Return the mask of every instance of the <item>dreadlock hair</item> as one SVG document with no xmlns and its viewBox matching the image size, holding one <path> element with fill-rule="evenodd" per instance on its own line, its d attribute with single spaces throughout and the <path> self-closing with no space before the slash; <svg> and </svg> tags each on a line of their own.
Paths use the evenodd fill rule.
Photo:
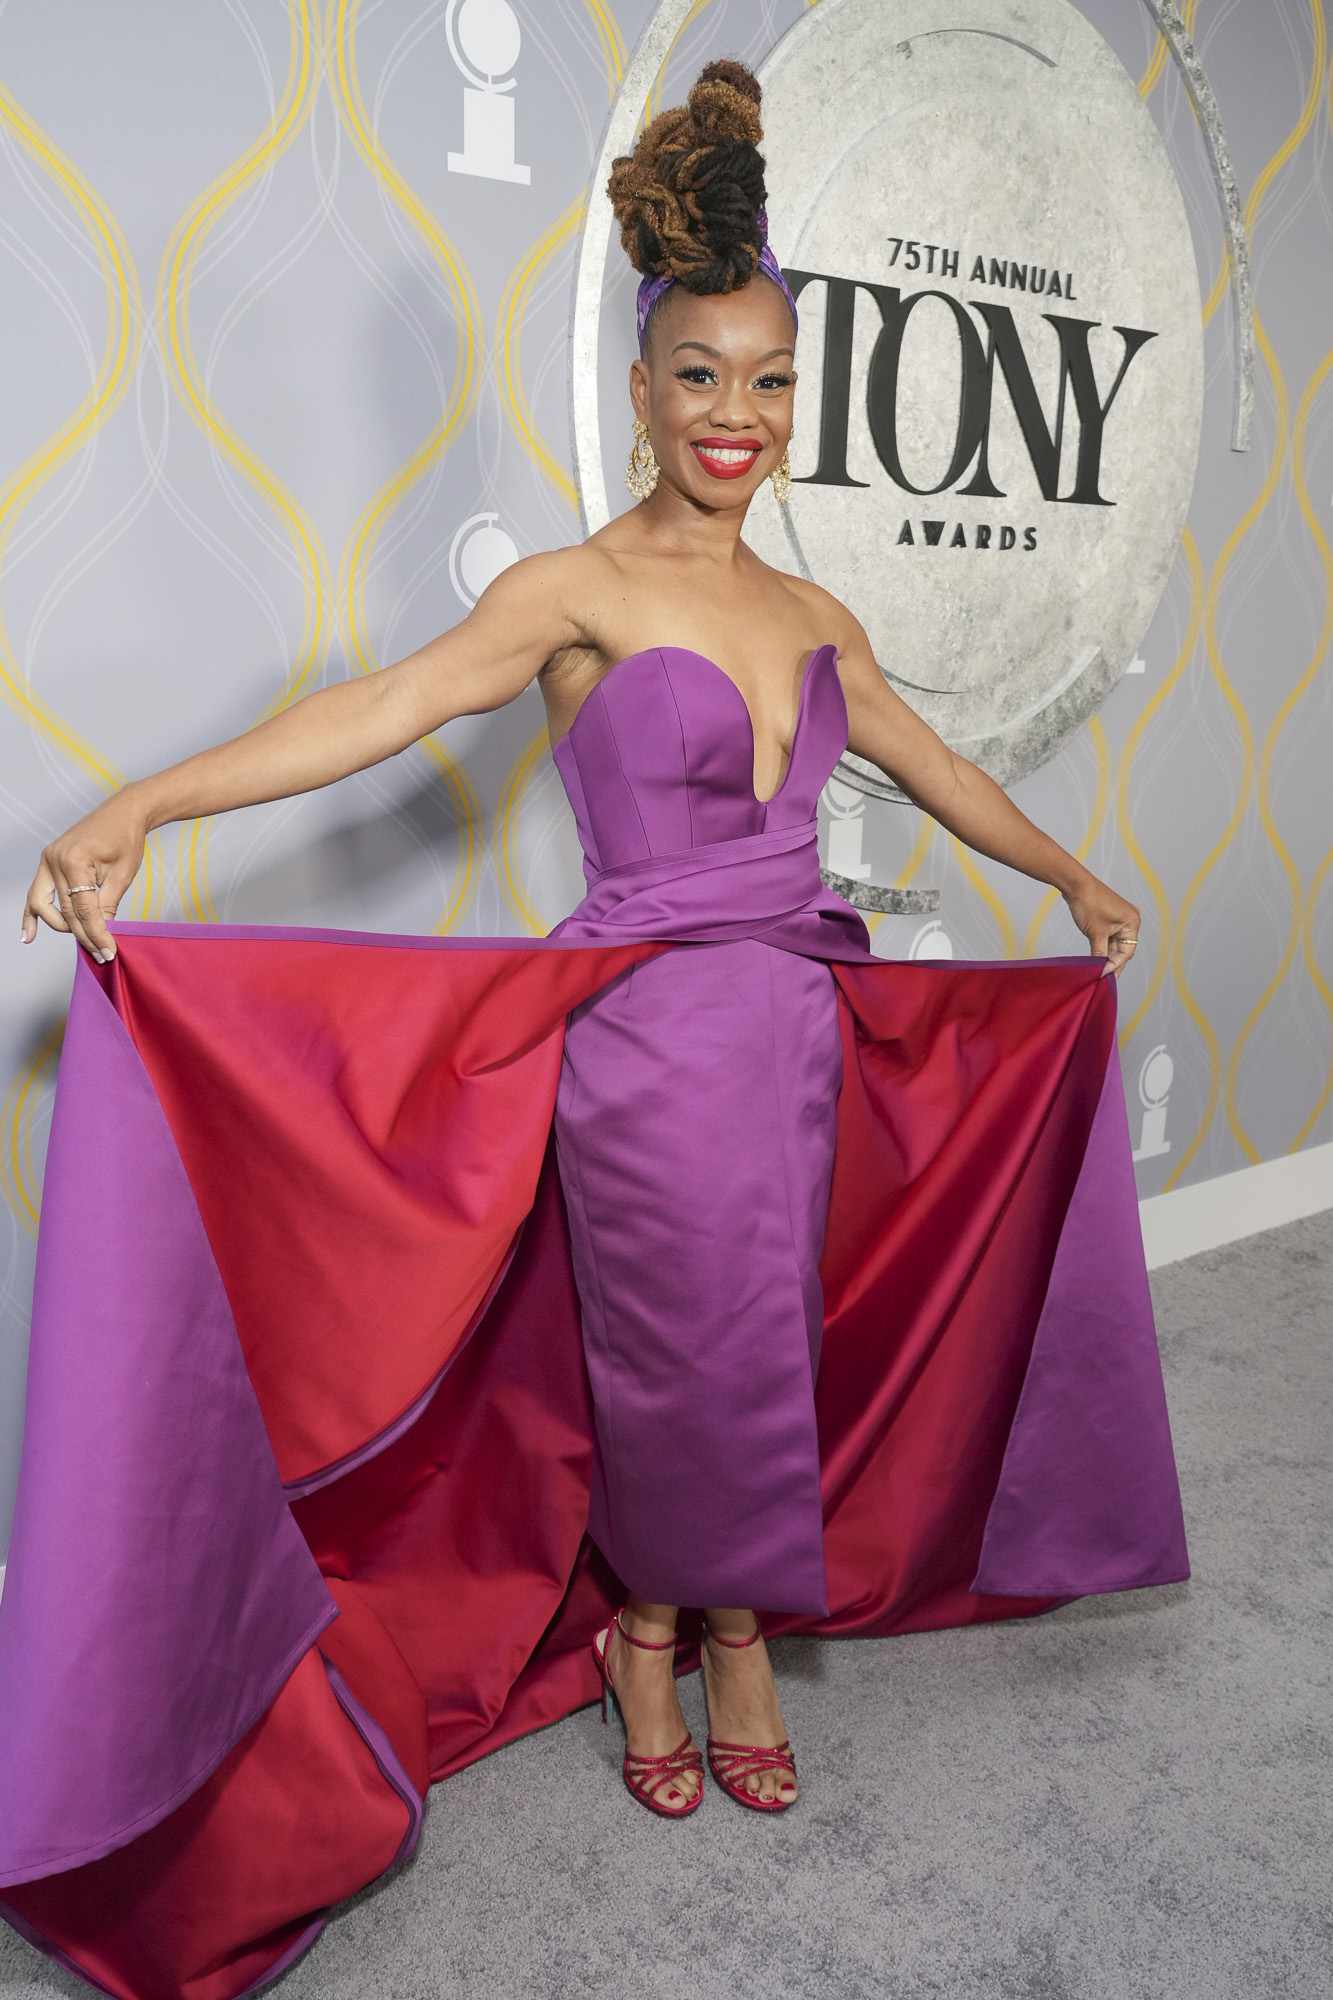
<svg viewBox="0 0 1333 2000">
<path fill-rule="evenodd" d="M 763 241 L 757 217 L 766 202 L 765 161 L 758 149 L 763 133 L 759 115 L 762 89 L 754 74 L 739 61 L 721 58 L 704 66 L 682 105 L 662 111 L 642 131 L 632 153 L 615 157 L 607 184 L 624 251 L 635 269 L 645 276 L 668 275 L 687 290 L 701 294 L 733 291 L 747 283 L 758 267 Z"/>
</svg>

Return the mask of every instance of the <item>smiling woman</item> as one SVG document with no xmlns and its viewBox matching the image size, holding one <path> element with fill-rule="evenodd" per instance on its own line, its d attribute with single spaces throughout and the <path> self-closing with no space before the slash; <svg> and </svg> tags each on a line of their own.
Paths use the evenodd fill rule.
<svg viewBox="0 0 1333 2000">
<path fill-rule="evenodd" d="M 593 1657 L 626 1717 L 626 1782 L 656 1811 L 692 1812 L 703 1784 L 663 1660 L 682 1604 L 705 1606 L 705 1628 L 726 1651 L 709 1652 L 710 1768 L 727 1785 L 723 1744 L 753 1760 L 737 1793 L 744 1803 L 779 1811 L 797 1797 L 794 1762 L 764 1649 L 746 1644 L 757 1604 L 822 1616 L 827 1609 L 811 1388 L 819 1372 L 825 1309 L 820 1277 L 845 1060 L 833 984 L 805 945 L 788 947 L 783 913 L 811 891 L 818 795 L 851 740 L 1021 864 L 1075 883 L 1078 866 L 937 739 L 884 684 L 858 623 L 825 592 L 767 569 L 740 540 L 744 512 L 764 475 L 786 498 L 795 385 L 796 302 L 768 242 L 756 81 L 740 64 L 708 64 L 687 101 L 653 120 L 607 182 L 625 249 L 642 274 L 630 386 L 635 439 L 626 481 L 640 505 L 589 539 L 592 647 L 567 649 L 547 678 L 555 759 L 576 816 L 590 891 L 551 936 L 567 942 L 668 906 L 686 882 L 711 921 L 686 959 L 639 965 L 569 1014 L 555 1118 L 599 1445 L 588 1530 L 630 1592 L 615 1623 L 597 1636 Z M 824 908 L 825 938 L 846 936 L 846 908 Z M 661 1783 L 643 1795 L 644 1760 L 657 1758 Z M 800 679 L 788 681 L 794 641 L 801 645 Z M 675 627 L 676 644 L 640 642 Z"/>
<path fill-rule="evenodd" d="M 791 431 L 795 308 L 763 235 L 757 84 L 738 63 L 717 63 L 645 132 L 617 199 L 644 275 L 630 384 L 647 490 L 637 506 L 580 545 L 511 564 L 459 625 L 382 673 L 328 690 L 125 791 L 46 850 L 26 913 L 80 940 L 42 1203 L 24 1452 L 0 1631 L 3 1914 L 105 1992 L 235 2000 L 294 1960 L 339 1901 L 411 1853 L 432 1781 L 608 1692 L 626 1723 L 623 1779 L 637 1804 L 678 1819 L 698 1810 L 707 1776 L 749 1812 L 787 1811 L 801 1793 L 764 1635 L 858 1636 L 1038 1615 L 1082 1594 L 1177 1581 L 1189 1568 L 1140 1232 L 1116 1039 L 1110 932 L 1135 913 L 1016 810 L 888 691 L 857 619 L 823 588 L 759 562 L 739 533 L 760 478 L 781 472 Z M 115 919 L 151 826 L 333 783 L 462 715 L 500 709 L 538 678 L 582 852 L 586 894 L 545 939 L 413 935 Z M 1093 951 L 1014 963 L 886 962 L 819 868 L 818 799 L 850 742 L 976 843 L 1062 886 Z M 702 1661 L 709 1730 L 702 1752 L 684 1727 L 675 1674 Z"/>
</svg>

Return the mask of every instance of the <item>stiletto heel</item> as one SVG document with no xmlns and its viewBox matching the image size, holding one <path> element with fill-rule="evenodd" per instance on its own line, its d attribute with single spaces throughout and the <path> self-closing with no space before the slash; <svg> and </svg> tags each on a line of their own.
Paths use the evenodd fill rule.
<svg viewBox="0 0 1333 2000">
<path fill-rule="evenodd" d="M 703 1759 L 688 1730 L 679 1745 L 671 1752 L 658 1756 L 640 1756 L 628 1750 L 628 1727 L 612 1676 L 607 1655 L 612 1630 L 618 1629 L 625 1641 L 646 1650 L 662 1650 L 676 1645 L 676 1639 L 659 1642 L 643 1641 L 627 1631 L 618 1610 L 610 1624 L 595 1634 L 590 1646 L 600 1675 L 603 1723 L 608 1721 L 608 1693 L 614 1698 L 626 1728 L 626 1748 L 621 1771 L 627 1788 L 639 1802 L 662 1817 L 681 1820 L 697 1809 L 703 1799 Z M 672 1807 L 656 1798 L 657 1791 L 688 1771 L 697 1771 L 700 1783 L 693 1796 Z"/>
<path fill-rule="evenodd" d="M 790 1798 L 775 1797 L 766 1799 L 746 1791 L 744 1782 L 751 1774 L 770 1769 L 787 1772 L 795 1780 L 796 1768 L 789 1738 L 774 1746 L 737 1744 L 714 1738 L 711 1728 L 706 1740 L 709 1767 L 717 1783 L 736 1801 L 749 1809 L 767 1812 L 785 1811 L 795 1804 L 799 1793 Z M 723 1646 L 744 1648 L 755 1644 L 761 1635 L 759 1625 L 746 1639 L 734 1640 L 722 1637 L 704 1621 L 706 1639 Z M 707 1680 L 704 1676 L 705 1696 L 707 1701 Z"/>
</svg>

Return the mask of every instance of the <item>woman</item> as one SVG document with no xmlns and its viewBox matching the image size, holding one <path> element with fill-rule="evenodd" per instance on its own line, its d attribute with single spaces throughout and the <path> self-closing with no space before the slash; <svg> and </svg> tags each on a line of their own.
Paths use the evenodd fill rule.
<svg viewBox="0 0 1333 2000">
<path fill-rule="evenodd" d="M 689 949 L 643 960 L 570 1011 L 555 1120 L 598 1433 L 589 1532 L 631 1593 L 593 1650 L 626 1720 L 625 1783 L 654 1812 L 682 1818 L 703 1799 L 703 1762 L 685 1727 L 672 1670 L 678 1604 L 703 1607 L 711 1771 L 740 1803 L 774 1812 L 796 1800 L 795 1765 L 755 1610 L 826 1611 L 813 1396 L 823 1318 L 818 1265 L 827 1214 L 842 1058 L 829 959 L 867 956 L 860 919 L 824 891 L 789 913 L 775 870 L 812 866 L 816 798 L 845 747 L 873 763 L 969 845 L 1061 890 L 1075 924 L 1116 975 L 1134 952 L 1140 913 L 1028 820 L 989 777 L 947 747 L 886 684 L 857 618 L 826 589 L 768 567 L 740 539 L 747 508 L 762 480 L 786 481 L 795 384 L 796 307 L 766 240 L 758 83 L 739 62 L 707 64 L 684 105 L 657 116 L 608 183 L 626 251 L 639 271 L 639 357 L 629 371 L 636 437 L 628 480 L 640 503 L 581 545 L 515 562 L 457 627 L 381 673 L 328 688 L 242 736 L 129 786 L 46 848 L 25 902 L 24 939 L 45 921 L 106 963 L 116 951 L 107 923 L 137 872 L 150 828 L 320 787 L 396 753 L 457 716 L 499 709 L 536 679 L 545 699 L 554 754 L 579 825 L 591 893 L 552 937 L 598 936 L 608 885 L 656 884 L 680 857 L 778 884 L 768 942 L 754 934 L 753 912 L 719 902 Z"/>
</svg>

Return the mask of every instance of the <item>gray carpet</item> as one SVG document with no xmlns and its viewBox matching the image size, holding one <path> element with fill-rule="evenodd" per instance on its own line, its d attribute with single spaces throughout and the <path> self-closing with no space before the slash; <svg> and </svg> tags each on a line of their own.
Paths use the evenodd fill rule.
<svg viewBox="0 0 1333 2000">
<path fill-rule="evenodd" d="M 416 1859 L 339 1909 L 316 1947 L 271 1991 L 287 2000 L 541 2000 L 714 2000 L 806 2000 L 1324 2000 L 1333 1994 L 1333 1812 L 1330 1805 L 1330 1460 L 1333 1456 L 1333 1215 L 1319 1215 L 1154 1273 L 1153 1284 L 1195 1573 L 1184 1585 L 1081 1601 L 1040 1619 L 878 1641 L 780 1640 L 773 1648 L 805 1791 L 788 1816 L 749 1815 L 715 1790 L 686 1824 L 663 1824 L 634 1804 L 619 1782 L 622 1730 L 589 1708 L 434 1787 Z M 90 1992 L 0 1926 L 0 1995 L 15 2000 Z M 702 1693 L 696 1675 L 681 1683 L 687 1717 L 703 1738 Z"/>
</svg>

